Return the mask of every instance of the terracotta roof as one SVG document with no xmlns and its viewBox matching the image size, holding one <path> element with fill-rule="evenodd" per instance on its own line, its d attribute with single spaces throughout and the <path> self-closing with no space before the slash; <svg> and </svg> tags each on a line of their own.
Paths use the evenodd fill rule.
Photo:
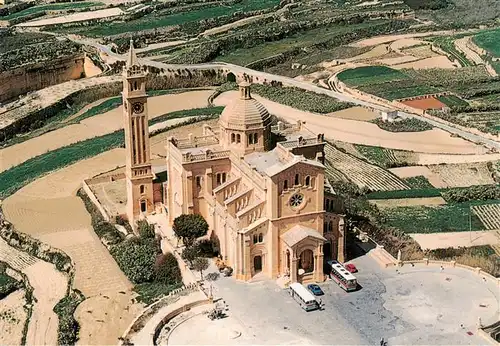
<svg viewBox="0 0 500 346">
<path fill-rule="evenodd" d="M 325 242 L 326 240 L 319 232 L 313 229 L 300 225 L 296 225 L 282 235 L 281 237 L 286 244 L 291 247 L 295 245 L 304 239 L 310 237 L 314 238 L 321 241 Z"/>
</svg>

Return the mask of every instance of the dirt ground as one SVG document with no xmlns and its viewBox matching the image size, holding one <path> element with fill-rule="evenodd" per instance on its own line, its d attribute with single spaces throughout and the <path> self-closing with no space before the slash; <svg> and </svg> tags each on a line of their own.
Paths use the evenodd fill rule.
<svg viewBox="0 0 500 346">
<path fill-rule="evenodd" d="M 430 249 L 434 249 L 452 247 L 458 248 L 459 247 L 468 247 L 482 245 L 498 244 L 500 242 L 498 237 L 496 237 L 492 231 L 475 231 L 471 232 L 451 232 L 443 233 L 421 234 L 411 234 L 411 237 L 417 241 L 423 250 Z"/>
<path fill-rule="evenodd" d="M 454 155 L 421 153 L 418 153 L 418 165 L 425 165 L 445 163 L 463 163 L 480 162 L 493 161 L 500 160 L 500 154 L 496 153 L 484 154 L 472 154 Z"/>
<path fill-rule="evenodd" d="M 302 111 L 286 106 L 255 96 L 268 109 L 270 113 L 283 118 L 288 121 L 293 123 L 299 120 L 306 121 L 305 127 L 315 133 L 324 133 L 327 138 L 338 140 L 351 143 L 375 146 L 379 146 L 388 148 L 430 153 L 469 154 L 485 152 L 485 148 L 456 137 L 451 137 L 449 133 L 438 129 L 434 129 L 430 131 L 409 133 L 399 133 L 389 132 L 381 129 L 375 124 L 358 121 L 342 119 Z M 226 92 L 216 98 L 215 103 L 218 105 L 225 105 L 237 96 L 237 92 Z"/>
<path fill-rule="evenodd" d="M 123 128 L 123 121 L 122 106 L 108 112 L 85 119 L 81 123 L 68 126 L 45 134 L 16 145 L 0 150 L 0 155 L 1 161 L 0 168 L 0 172 L 26 161 L 31 158 L 53 150 L 76 142 L 110 133 Z M 191 91 L 179 94 L 174 94 L 151 97 L 148 100 L 148 106 L 149 118 L 152 119 L 166 113 L 187 109 L 207 107 L 208 103 L 208 97 L 212 94 L 212 90 L 203 90 L 199 91 Z"/>
<path fill-rule="evenodd" d="M 391 66 L 392 68 L 399 69 L 405 69 L 409 68 L 418 69 L 430 69 L 434 68 L 449 69 L 453 69 L 458 67 L 452 63 L 446 56 L 435 56 L 437 57 L 432 57 L 411 62 Z"/>
<path fill-rule="evenodd" d="M 122 215 L 126 213 L 126 203 L 127 199 L 126 188 L 126 183 L 125 179 L 119 179 L 119 180 L 103 182 L 101 183 L 89 185 L 89 186 L 98 200 L 99 200 L 108 215 Z"/>
<path fill-rule="evenodd" d="M 110 17 L 116 16 L 120 15 L 124 13 L 120 8 L 116 7 L 112 8 L 104 9 L 100 10 L 81 12 L 58 17 L 36 20 L 23 23 L 16 25 L 22 27 L 34 27 L 41 26 L 74 22 Z"/>
<path fill-rule="evenodd" d="M 3 208 L 7 220 L 13 223 L 19 231 L 26 233 L 66 252 L 75 263 L 75 272 L 74 287 L 82 291 L 87 299 L 76 316 L 82 323 L 80 337 L 80 344 L 115 344 L 121 335 L 135 316 L 135 312 L 141 309 L 142 305 L 130 302 L 134 295 L 130 290 L 132 286 L 91 228 L 90 217 L 81 201 L 75 194 L 81 184 L 82 180 L 113 169 L 125 163 L 125 149 L 114 149 L 90 159 L 82 161 L 43 177 L 26 186 L 15 194 L 3 201 Z M 40 289 L 55 289 L 45 282 L 40 282 Z M 66 285 L 59 285 L 65 292 Z M 34 342 L 28 344 L 40 344 L 43 342 Z M 104 305 L 103 298 L 109 303 Z M 46 314 L 42 320 L 46 321 Z"/>
<path fill-rule="evenodd" d="M 86 57 L 85 56 L 84 65 L 85 77 L 88 78 L 98 75 L 102 72 L 101 69 L 96 66 L 90 58 Z"/>
<path fill-rule="evenodd" d="M 480 163 L 455 164 L 439 165 L 432 165 L 428 166 L 430 171 L 437 176 L 449 187 L 466 187 L 474 185 L 488 185 L 495 184 L 495 182 L 491 175 L 486 162 Z"/>
<path fill-rule="evenodd" d="M 371 38 L 361 40 L 350 45 L 350 46 L 359 47 L 372 46 L 392 42 L 398 40 L 430 36 L 437 35 L 450 35 L 455 33 L 452 31 L 436 31 L 434 32 L 419 33 L 407 34 L 400 34 L 394 35 L 378 36 Z"/>
<path fill-rule="evenodd" d="M 446 105 L 437 99 L 433 97 L 429 97 L 431 98 L 424 98 L 412 100 L 402 101 L 402 103 L 415 108 L 424 110 L 433 109 L 442 109 L 448 106 L 446 106 Z"/>
<path fill-rule="evenodd" d="M 422 176 L 426 177 L 431 184 L 432 185 L 437 188 L 445 188 L 449 186 L 445 182 L 441 180 L 438 174 L 432 172 L 428 167 L 424 166 L 410 166 L 406 167 L 401 167 L 388 169 L 397 176 L 401 178 L 407 178 L 411 177 Z"/>
<path fill-rule="evenodd" d="M 362 121 L 370 121 L 381 117 L 379 114 L 366 108 L 362 107 L 353 107 L 347 109 L 327 114 L 327 116 L 331 116 L 336 118 L 353 120 Z"/>
<path fill-rule="evenodd" d="M 377 207 L 382 208 L 405 207 L 411 206 L 434 205 L 442 205 L 447 203 L 442 197 L 429 197 L 427 198 L 403 198 L 399 199 L 379 200 L 370 200 L 370 203 L 375 204 Z"/>
<path fill-rule="evenodd" d="M 25 290 L 19 289 L 0 300 L 0 330 L 2 331 L 0 334 L 0 344 L 5 345 L 20 345 L 22 340 L 24 324 L 27 318 L 27 314 L 23 306 L 25 303 Z"/>
</svg>

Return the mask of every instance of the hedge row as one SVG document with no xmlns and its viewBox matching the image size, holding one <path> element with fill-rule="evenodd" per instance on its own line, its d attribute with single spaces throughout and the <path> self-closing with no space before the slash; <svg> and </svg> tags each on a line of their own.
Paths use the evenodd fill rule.
<svg viewBox="0 0 500 346">
<path fill-rule="evenodd" d="M 439 197 L 440 197 L 441 193 L 439 189 L 433 188 L 425 188 L 421 189 L 400 190 L 388 191 L 379 191 L 368 193 L 365 198 L 372 199 L 391 199 L 414 198 Z"/>
</svg>

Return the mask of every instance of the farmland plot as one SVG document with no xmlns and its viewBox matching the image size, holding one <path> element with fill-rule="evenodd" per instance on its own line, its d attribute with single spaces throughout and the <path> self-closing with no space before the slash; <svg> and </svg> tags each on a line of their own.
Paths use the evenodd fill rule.
<svg viewBox="0 0 500 346">
<path fill-rule="evenodd" d="M 394 175 L 380 167 L 368 163 L 360 159 L 342 152 L 330 144 L 328 143 L 325 147 L 325 151 L 326 159 L 331 166 L 340 172 L 359 187 L 366 187 L 373 191 L 405 190 L 410 188 L 406 184 Z"/>
<path fill-rule="evenodd" d="M 474 185 L 485 185 L 496 184 L 488 168 L 486 162 L 480 162 L 482 163 L 458 164 L 434 165 L 427 166 L 431 172 L 437 174 L 442 181 L 449 187 L 466 187 Z"/>
<path fill-rule="evenodd" d="M 487 229 L 494 230 L 500 230 L 500 204 L 488 204 L 486 205 L 479 205 L 472 207 L 474 213 L 481 221 L 485 225 Z"/>
<path fill-rule="evenodd" d="M 418 154 L 408 151 L 397 150 L 379 147 L 360 145 L 355 145 L 355 148 L 365 157 L 372 163 L 380 166 L 386 168 L 398 167 L 399 166 L 415 164 L 418 158 Z"/>
</svg>

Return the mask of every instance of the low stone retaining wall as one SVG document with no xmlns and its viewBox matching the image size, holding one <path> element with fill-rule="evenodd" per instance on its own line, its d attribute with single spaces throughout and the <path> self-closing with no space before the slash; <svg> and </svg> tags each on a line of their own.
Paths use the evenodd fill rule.
<svg viewBox="0 0 500 346">
<path fill-rule="evenodd" d="M 107 222 L 110 222 L 110 218 L 102 206 L 97 198 L 88 185 L 85 180 L 82 183 L 82 188 L 89 198 L 99 211 L 103 217 Z"/>
</svg>

